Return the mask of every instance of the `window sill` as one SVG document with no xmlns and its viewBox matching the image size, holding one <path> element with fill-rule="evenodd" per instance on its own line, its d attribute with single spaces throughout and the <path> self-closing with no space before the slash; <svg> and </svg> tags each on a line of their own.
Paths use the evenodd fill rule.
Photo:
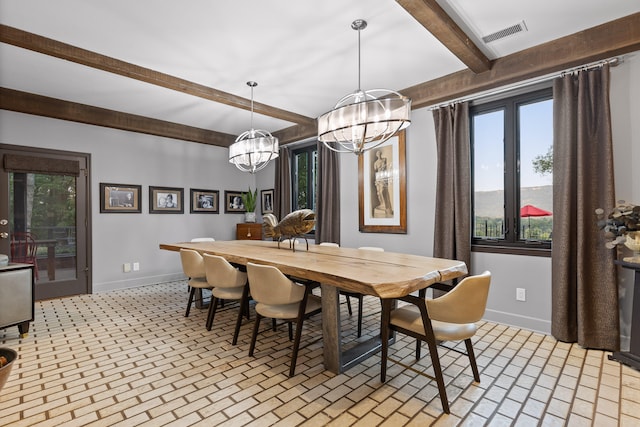
<svg viewBox="0 0 640 427">
<path fill-rule="evenodd" d="M 477 243 L 472 245 L 471 250 L 472 252 L 495 253 L 517 255 L 545 257 L 551 257 L 551 248 L 531 247 L 527 247 L 519 245 L 517 246 L 509 246 L 501 244 L 485 244 Z"/>
</svg>

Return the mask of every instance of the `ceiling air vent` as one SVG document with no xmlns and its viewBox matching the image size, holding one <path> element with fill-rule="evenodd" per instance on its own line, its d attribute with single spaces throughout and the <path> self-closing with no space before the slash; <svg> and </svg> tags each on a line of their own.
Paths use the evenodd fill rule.
<svg viewBox="0 0 640 427">
<path fill-rule="evenodd" d="M 514 25 L 498 31 L 483 37 L 482 38 L 485 44 L 513 35 L 518 33 L 527 31 L 527 28 L 523 20 L 519 23 Z"/>
</svg>

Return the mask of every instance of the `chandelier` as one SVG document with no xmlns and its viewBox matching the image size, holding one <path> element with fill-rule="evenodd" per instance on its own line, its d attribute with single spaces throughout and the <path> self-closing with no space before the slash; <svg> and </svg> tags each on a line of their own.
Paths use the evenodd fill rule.
<svg viewBox="0 0 640 427">
<path fill-rule="evenodd" d="M 278 138 L 272 136 L 268 131 L 262 130 L 255 130 L 253 127 L 253 111 L 254 107 L 253 96 L 253 88 L 257 86 L 256 82 L 250 81 L 246 83 L 251 89 L 251 129 L 242 133 L 229 148 L 229 162 L 234 164 L 240 170 L 246 172 L 254 173 L 261 170 L 267 165 L 269 161 L 279 156 L 279 145 Z"/>
<path fill-rule="evenodd" d="M 347 95 L 340 99 L 333 109 L 318 118 L 318 138 L 330 149 L 337 152 L 351 152 L 359 155 L 366 151 L 376 147 L 390 138 L 397 132 L 409 126 L 410 122 L 411 99 L 395 91 L 384 89 L 375 89 L 364 91 L 360 88 L 360 31 L 366 28 L 367 24 L 366 20 L 358 19 L 351 24 L 351 28 L 358 31 L 358 89 L 353 93 Z"/>
</svg>

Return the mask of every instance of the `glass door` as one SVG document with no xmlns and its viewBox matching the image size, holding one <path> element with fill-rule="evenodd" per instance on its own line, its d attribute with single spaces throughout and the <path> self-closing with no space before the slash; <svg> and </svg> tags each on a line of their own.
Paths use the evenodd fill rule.
<svg viewBox="0 0 640 427">
<path fill-rule="evenodd" d="M 18 153 L 0 148 L 4 160 L 7 155 L 16 162 L 4 162 L 0 179 L 2 207 L 0 211 L 0 252 L 9 255 L 10 262 L 34 264 L 35 290 L 36 300 L 86 293 L 90 293 L 88 248 L 87 181 L 86 171 L 87 157 L 71 154 L 49 153 L 40 151 L 29 153 L 22 151 Z M 77 170 L 61 170 L 57 167 L 62 159 L 58 160 L 61 155 L 70 164 L 77 161 Z"/>
</svg>

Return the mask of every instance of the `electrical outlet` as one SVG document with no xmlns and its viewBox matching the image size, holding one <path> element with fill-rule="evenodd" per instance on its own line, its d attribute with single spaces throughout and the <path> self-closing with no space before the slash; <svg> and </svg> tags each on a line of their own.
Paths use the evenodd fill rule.
<svg viewBox="0 0 640 427">
<path fill-rule="evenodd" d="M 519 301 L 526 301 L 526 289 L 524 288 L 517 288 L 516 291 L 516 300 Z"/>
<path fill-rule="evenodd" d="M 139 271 L 140 269 L 140 263 L 138 262 L 134 262 L 133 265 L 133 271 Z"/>
<path fill-rule="evenodd" d="M 123 271 L 126 273 L 131 272 L 131 264 L 129 263 L 124 263 L 123 266 Z"/>
</svg>

